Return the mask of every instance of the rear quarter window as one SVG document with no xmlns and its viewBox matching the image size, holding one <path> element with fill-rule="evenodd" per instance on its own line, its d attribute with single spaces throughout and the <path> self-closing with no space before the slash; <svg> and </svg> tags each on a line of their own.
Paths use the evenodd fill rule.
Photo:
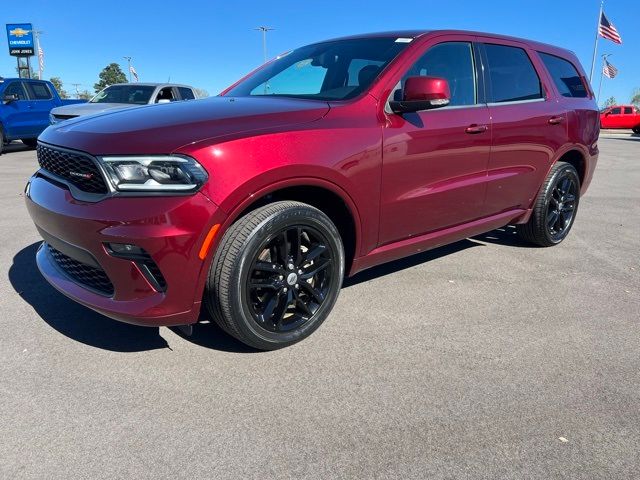
<svg viewBox="0 0 640 480">
<path fill-rule="evenodd" d="M 583 81 L 574 65 L 568 61 L 557 56 L 541 52 L 538 52 L 543 62 L 560 94 L 565 97 L 582 98 L 588 97 L 588 92 Z"/>
<path fill-rule="evenodd" d="M 541 82 L 535 69 L 526 51 L 522 48 L 495 44 L 484 44 L 488 66 L 488 73 L 491 86 L 490 103 L 499 103 L 543 99 Z"/>
<path fill-rule="evenodd" d="M 192 90 L 188 88 L 182 87 L 178 87 L 179 92 L 182 100 L 191 100 L 196 98 Z"/>
<path fill-rule="evenodd" d="M 633 114 L 634 112 L 633 113 L 633 108 L 631 107 L 625 107 L 624 110 L 624 114 Z"/>
<path fill-rule="evenodd" d="M 32 82 L 27 82 L 28 89 L 30 90 L 31 98 L 35 100 L 48 100 L 53 98 L 52 94 L 48 87 L 46 83 Z"/>
</svg>

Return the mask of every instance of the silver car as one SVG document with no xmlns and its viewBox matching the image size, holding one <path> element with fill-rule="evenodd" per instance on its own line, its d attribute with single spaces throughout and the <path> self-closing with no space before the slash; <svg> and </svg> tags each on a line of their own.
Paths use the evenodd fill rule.
<svg viewBox="0 0 640 480">
<path fill-rule="evenodd" d="M 198 98 L 195 91 L 191 86 L 163 83 L 123 83 L 109 86 L 102 90 L 86 103 L 68 105 L 55 108 L 51 110 L 49 118 L 51 125 L 62 121 L 80 116 L 121 109 L 131 108 L 145 105 L 185 100 L 192 100 Z"/>
</svg>

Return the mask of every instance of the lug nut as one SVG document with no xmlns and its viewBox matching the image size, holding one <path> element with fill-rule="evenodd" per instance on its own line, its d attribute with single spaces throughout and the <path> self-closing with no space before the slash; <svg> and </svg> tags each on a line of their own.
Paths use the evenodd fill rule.
<svg viewBox="0 0 640 480">
<path fill-rule="evenodd" d="M 299 287 L 299 285 L 297 284 L 295 284 L 295 288 L 298 289 Z"/>
<path fill-rule="evenodd" d="M 288 289 L 285 287 L 283 290 L 283 292 L 285 292 L 286 293 Z"/>
<path fill-rule="evenodd" d="M 298 274 L 300 275 L 304 273 L 303 272 L 300 268 L 300 270 L 298 270 Z"/>
<path fill-rule="evenodd" d="M 288 264 L 288 268 L 291 270 L 295 269 L 294 268 L 294 265 L 292 264 Z"/>
</svg>

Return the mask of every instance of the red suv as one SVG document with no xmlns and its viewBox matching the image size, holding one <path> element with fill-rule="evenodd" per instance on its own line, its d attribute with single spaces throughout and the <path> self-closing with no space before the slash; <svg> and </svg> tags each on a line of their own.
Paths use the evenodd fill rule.
<svg viewBox="0 0 640 480">
<path fill-rule="evenodd" d="M 72 120 L 48 128 L 40 137 L 37 152 L 40 168 L 26 186 L 26 202 L 32 218 L 45 240 L 36 256 L 43 276 L 63 294 L 111 318 L 142 325 L 191 325 L 198 320 L 202 302 L 222 329 L 257 349 L 275 349 L 301 340 L 317 329 L 335 305 L 344 275 L 510 224 L 530 243 L 545 246 L 561 243 L 573 225 L 580 198 L 590 183 L 598 155 L 599 113 L 584 72 L 573 53 L 544 44 L 495 35 L 455 31 L 411 31 L 356 36 L 318 43 L 291 51 L 262 66 L 212 99 L 152 106 Z"/>
</svg>

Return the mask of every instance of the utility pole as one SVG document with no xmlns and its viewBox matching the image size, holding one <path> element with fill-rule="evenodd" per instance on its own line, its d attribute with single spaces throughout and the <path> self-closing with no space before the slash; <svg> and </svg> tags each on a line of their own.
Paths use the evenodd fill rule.
<svg viewBox="0 0 640 480">
<path fill-rule="evenodd" d="M 75 87 L 76 97 L 76 99 L 79 99 L 79 91 L 78 87 L 82 84 L 76 83 L 72 83 L 71 85 Z"/>
<path fill-rule="evenodd" d="M 44 33 L 43 31 L 39 30 L 31 30 L 31 31 L 35 37 L 36 45 L 36 54 L 38 58 L 38 64 L 39 80 L 43 80 L 43 62 L 41 61 L 40 52 L 40 35 Z"/>
<path fill-rule="evenodd" d="M 263 47 L 263 51 L 264 63 L 268 62 L 267 61 L 267 52 L 266 35 L 267 31 L 270 31 L 275 29 L 270 27 L 264 26 L 260 26 L 254 29 L 262 32 Z"/>
<path fill-rule="evenodd" d="M 128 73 L 129 83 L 131 83 L 131 61 L 132 57 L 128 56 L 124 56 L 123 58 L 127 60 L 128 64 Z"/>
<path fill-rule="evenodd" d="M 600 73 L 599 90 L 598 88 L 597 103 L 599 104 L 601 90 L 603 77 L 604 77 L 604 66 L 606 61 L 608 57 L 612 55 L 613 54 L 602 54 L 602 68 Z"/>
</svg>

